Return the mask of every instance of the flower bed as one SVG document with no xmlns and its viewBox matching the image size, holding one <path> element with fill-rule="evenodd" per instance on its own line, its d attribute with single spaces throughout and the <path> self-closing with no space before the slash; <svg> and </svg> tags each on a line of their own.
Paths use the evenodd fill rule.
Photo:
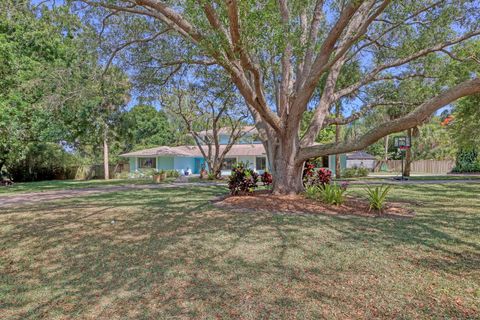
<svg viewBox="0 0 480 320">
<path fill-rule="evenodd" d="M 346 197 L 345 202 L 341 205 L 328 205 L 321 202 L 309 199 L 302 195 L 274 195 L 268 191 L 257 191 L 249 195 L 241 196 L 229 196 L 213 201 L 215 206 L 231 210 L 246 212 L 250 212 L 263 211 L 275 213 L 304 214 L 352 215 L 374 217 L 378 217 L 378 211 L 370 210 L 368 201 L 353 197 Z M 386 217 L 391 217 L 410 218 L 415 216 L 414 211 L 406 208 L 404 203 L 398 203 L 390 202 L 385 208 L 381 216 Z"/>
</svg>

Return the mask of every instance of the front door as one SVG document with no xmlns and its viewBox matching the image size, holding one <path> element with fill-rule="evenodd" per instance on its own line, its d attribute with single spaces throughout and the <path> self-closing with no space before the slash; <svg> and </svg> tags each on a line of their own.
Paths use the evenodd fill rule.
<svg viewBox="0 0 480 320">
<path fill-rule="evenodd" d="M 195 158 L 194 164 L 194 168 L 193 172 L 194 174 L 198 174 L 200 173 L 201 165 L 201 159 L 199 158 Z"/>
</svg>

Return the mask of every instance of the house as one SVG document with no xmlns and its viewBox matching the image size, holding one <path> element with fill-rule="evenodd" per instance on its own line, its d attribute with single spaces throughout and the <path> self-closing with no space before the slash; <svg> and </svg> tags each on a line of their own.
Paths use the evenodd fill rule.
<svg viewBox="0 0 480 320">
<path fill-rule="evenodd" d="M 346 158 L 346 168 L 362 168 L 360 167 L 367 168 L 372 170 L 375 168 L 376 162 L 376 158 L 372 155 L 364 151 L 356 151 L 358 152 L 347 153 Z"/>
<path fill-rule="evenodd" d="M 197 145 L 193 146 L 181 146 L 173 147 L 163 146 L 131 152 L 119 155 L 129 159 L 130 172 L 134 172 L 151 169 L 164 170 L 176 170 L 180 172 L 190 170 L 195 174 L 199 174 L 202 167 L 206 164 L 201 151 Z M 240 162 L 248 163 L 250 168 L 260 173 L 268 169 L 268 163 L 265 149 L 258 137 L 257 130 L 252 126 L 246 126 L 244 129 L 245 133 L 238 143 L 233 145 L 224 160 L 222 171 L 222 175 L 229 175 L 235 163 Z M 218 131 L 220 147 L 220 152 L 222 152 L 228 143 L 230 135 L 228 129 L 223 128 Z M 329 168 L 333 173 L 335 170 L 335 155 L 323 157 L 321 160 L 321 166 Z M 345 155 L 340 155 L 341 169 L 346 168 L 346 159 Z M 206 131 L 198 133 L 200 135 L 211 135 L 211 132 Z"/>
<path fill-rule="evenodd" d="M 196 146 L 181 146 L 173 147 L 163 146 L 131 152 L 120 155 L 129 159 L 130 167 L 130 172 L 134 172 L 149 169 L 186 171 L 191 170 L 193 174 L 198 174 L 205 163 L 201 150 Z M 229 174 L 234 164 L 241 161 L 249 164 L 249 167 L 260 173 L 265 171 L 268 165 L 265 148 L 258 138 L 256 129 L 252 126 L 246 126 L 244 129 L 245 133 L 238 143 L 233 145 L 224 160 L 222 171 L 222 175 Z M 220 147 L 220 154 L 229 142 L 230 135 L 227 129 L 223 128 L 218 131 Z M 198 135 L 209 135 L 212 133 L 203 131 Z"/>
</svg>

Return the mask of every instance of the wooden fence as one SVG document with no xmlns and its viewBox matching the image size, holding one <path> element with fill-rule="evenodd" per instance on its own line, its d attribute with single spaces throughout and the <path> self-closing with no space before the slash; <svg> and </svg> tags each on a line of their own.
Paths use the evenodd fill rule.
<svg viewBox="0 0 480 320">
<path fill-rule="evenodd" d="M 443 174 L 449 173 L 455 165 L 455 160 L 418 160 L 412 162 L 411 167 L 411 173 Z M 387 160 L 387 170 L 395 172 L 401 172 L 401 160 Z"/>
</svg>

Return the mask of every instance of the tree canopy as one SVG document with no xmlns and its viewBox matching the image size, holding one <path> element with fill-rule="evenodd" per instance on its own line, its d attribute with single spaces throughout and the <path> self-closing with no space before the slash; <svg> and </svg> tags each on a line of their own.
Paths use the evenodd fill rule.
<svg viewBox="0 0 480 320">
<path fill-rule="evenodd" d="M 130 89 L 126 76 L 119 68 L 112 68 L 105 72 L 98 62 L 97 56 L 88 46 L 88 42 L 92 39 L 87 27 L 81 23 L 77 16 L 70 13 L 68 6 L 61 6 L 50 9 L 44 6 L 38 7 L 30 5 L 29 1 L 4 1 L 0 6 L 0 118 L 0 168 L 6 165 L 10 173 L 14 173 L 17 179 L 35 179 L 39 177 L 34 171 L 54 171 L 63 166 L 69 166 L 79 162 L 74 160 L 77 155 L 98 156 L 98 152 L 102 129 L 106 124 L 118 126 L 119 112 L 113 112 L 112 105 L 119 107 L 125 106 L 125 97 Z"/>
</svg>

